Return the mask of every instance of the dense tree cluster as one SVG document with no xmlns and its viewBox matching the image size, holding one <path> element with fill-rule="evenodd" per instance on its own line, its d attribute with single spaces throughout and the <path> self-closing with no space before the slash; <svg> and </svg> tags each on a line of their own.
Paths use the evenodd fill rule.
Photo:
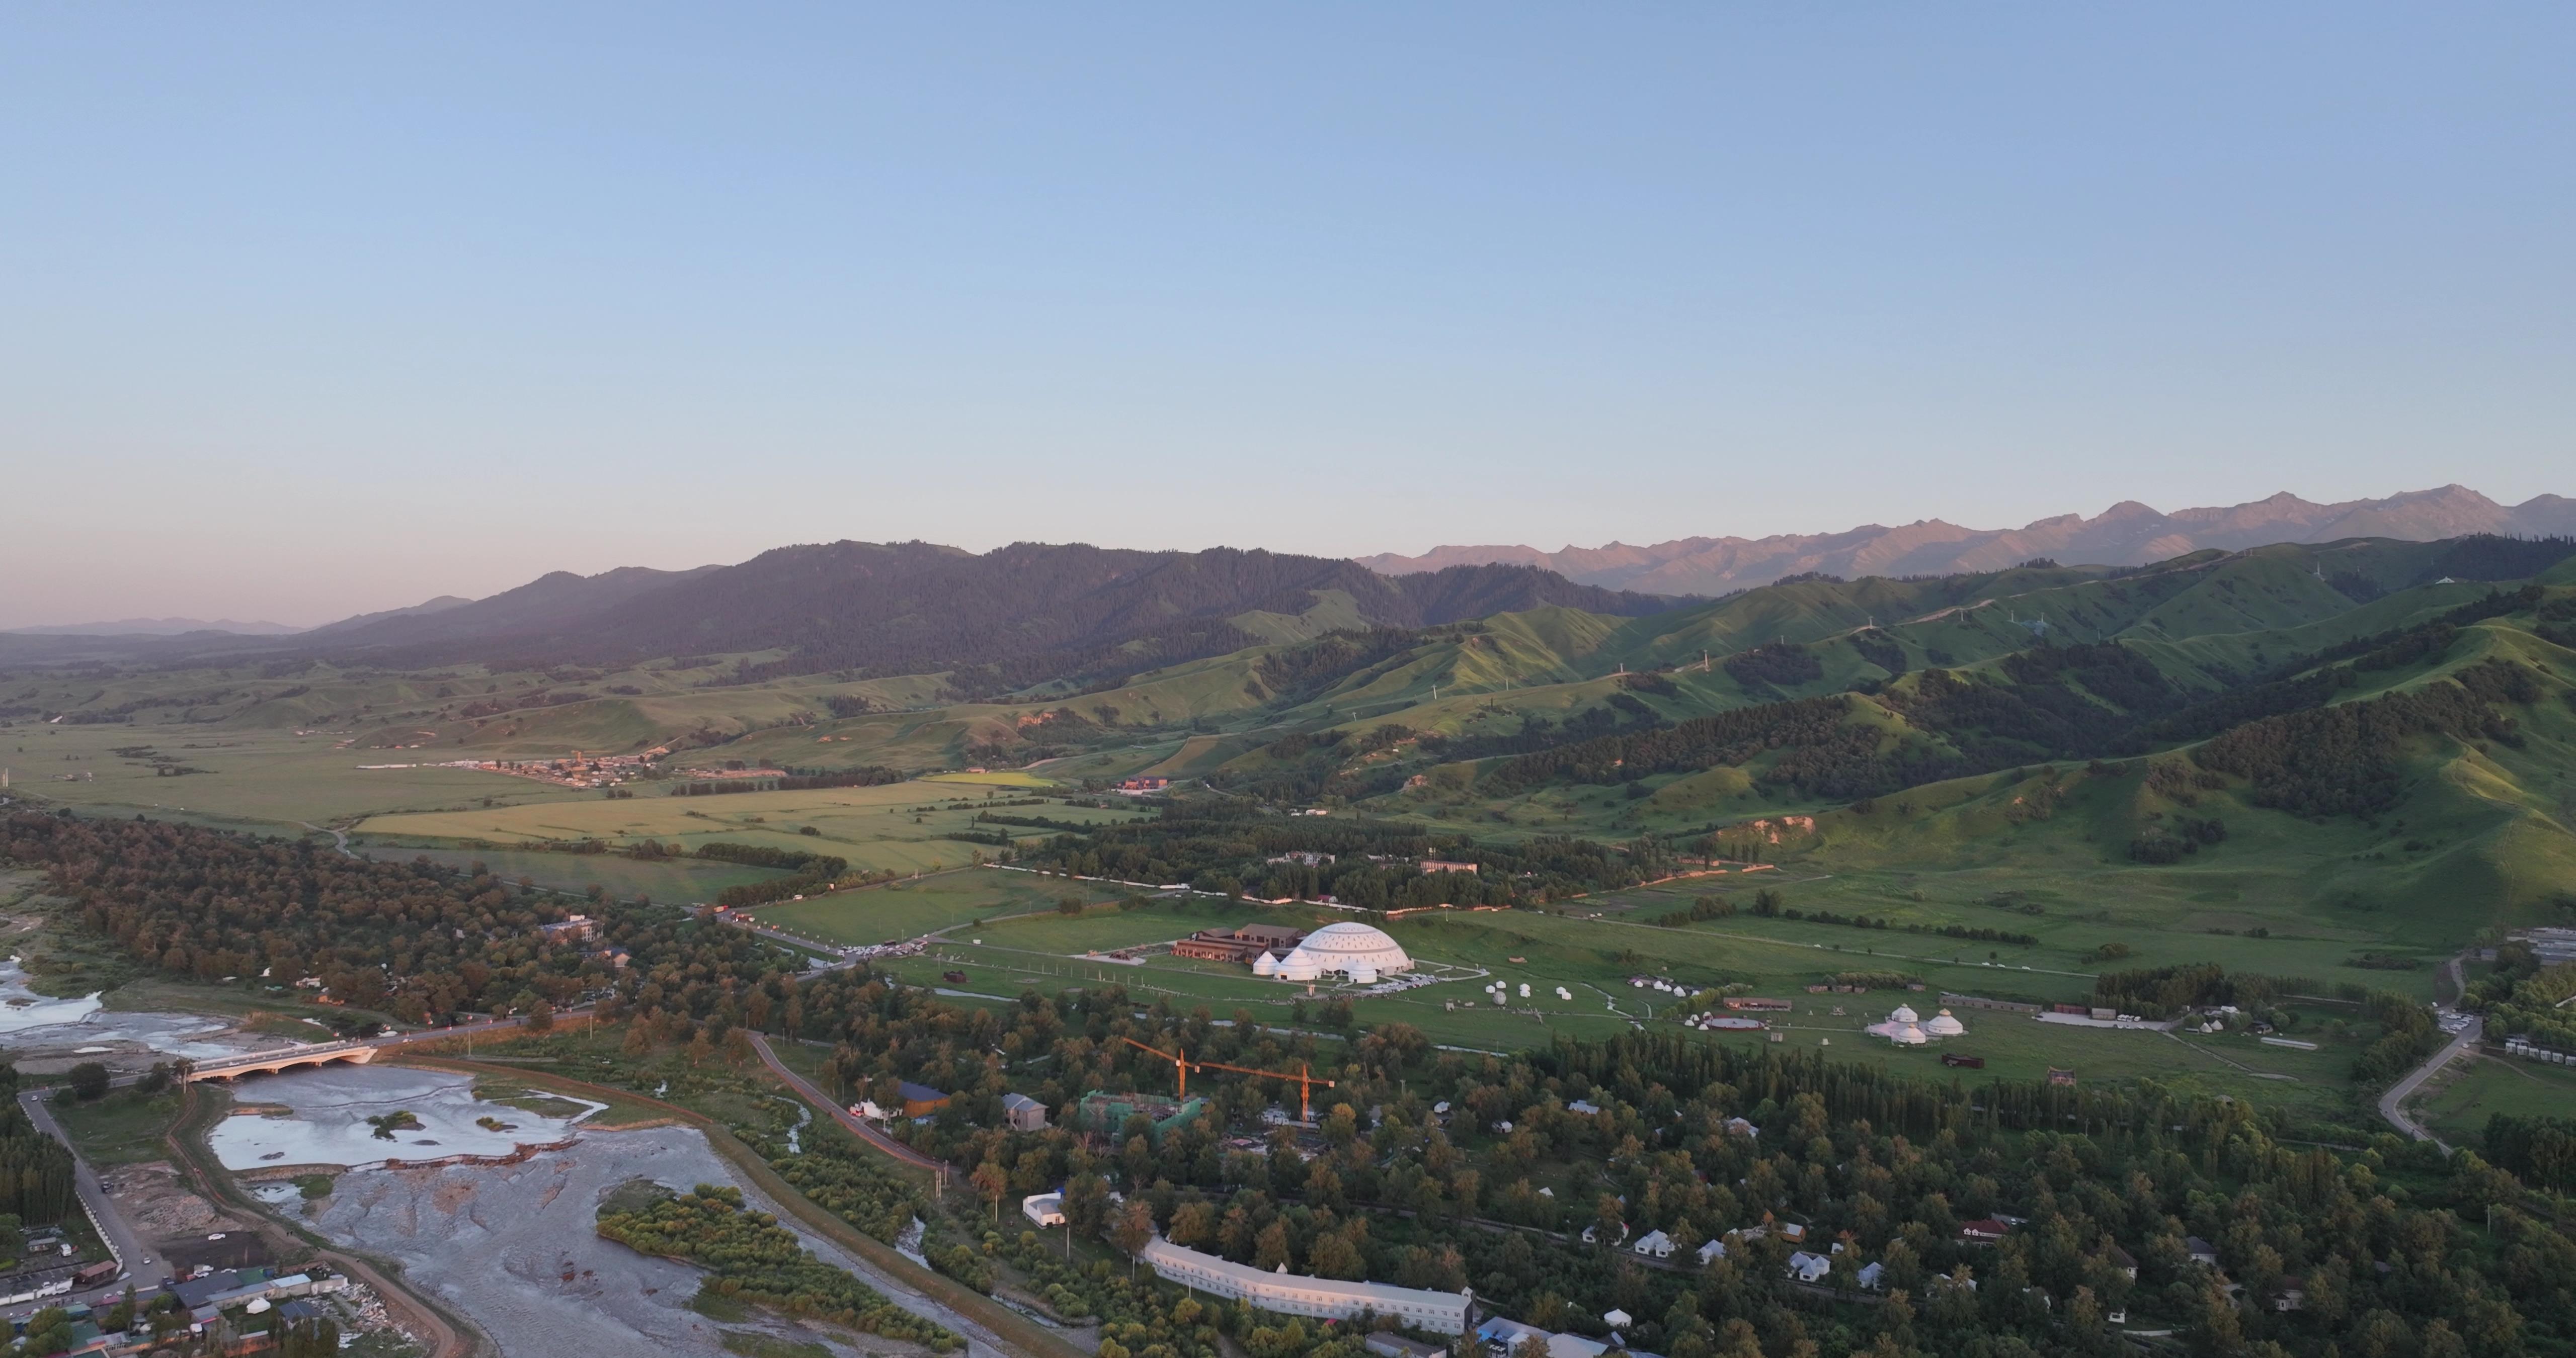
<svg viewBox="0 0 2576 1358">
<path fill-rule="evenodd" d="M 1907 671 L 1907 659 L 1902 648 L 1890 634 L 1874 626 L 1854 633 L 1846 640 L 1862 658 L 1886 671 L 1891 676 L 1901 675 Z"/>
<path fill-rule="evenodd" d="M 1840 753 L 1857 741 L 1864 758 L 1875 756 L 1878 733 L 1851 725 L 1853 698 L 1836 695 L 1761 705 L 1688 720 L 1668 727 L 1587 740 L 1509 759 L 1486 775 L 1485 784 L 1495 792 L 1507 793 L 1552 782 L 1603 783 L 1633 781 L 1663 773 L 1743 763 L 1772 750 L 1830 750 Z"/>
<path fill-rule="evenodd" d="M 1945 1085 L 1796 1053 L 1658 1034 L 1579 1042 L 1508 1060 L 1437 1052 L 1400 1024 L 1340 1044 L 1136 1004 L 1118 990 L 1022 1000 L 1009 1015 L 962 1017 L 935 1000 L 855 976 L 805 984 L 852 989 L 836 1063 L 853 1088 L 893 1075 L 947 1081 L 958 1097 L 915 1140 L 967 1169 L 990 1201 L 1062 1184 L 1077 1231 L 1140 1239 L 1144 1230 L 1260 1268 L 1476 1291 L 1484 1310 L 1597 1336 L 1613 1306 L 1630 1312 L 1629 1343 L 1681 1358 L 1757 1355 L 2114 1355 L 2120 1347 L 2111 1312 L 2178 1331 L 2188 1352 L 2224 1355 L 2567 1353 L 2576 1324 L 2576 1246 L 2530 1216 L 2514 1178 L 2472 1154 L 2450 1160 L 2386 1136 L 2356 1154 L 2285 1142 L 2283 1127 L 2244 1102 L 2190 1097 L 2153 1086 Z M 1256 1151 L 1227 1148 L 1210 1118 L 1157 1137 L 1141 1120 L 1099 1136 L 998 1130 L 991 1100 L 1013 1085 L 1067 1113 L 1083 1089 L 1167 1089 L 1168 1070 L 1118 1038 L 1271 1070 L 1305 1060 L 1339 1080 L 1312 1159 L 1283 1131 Z M 1824 1287 L 1805 1290 L 1780 1276 L 1789 1244 L 1778 1234 L 1730 1237 L 1728 1254 L 1704 1269 L 1658 1270 L 1570 1237 L 1593 1224 L 1606 1240 L 1662 1229 L 1686 1259 L 1701 1241 L 1784 1220 L 1846 1245 Z M 1033 1235 L 1002 1251 L 1070 1315 L 1101 1308 L 1106 1270 L 1045 1273 Z M 1257 1078 L 1214 1085 L 1218 1111 L 1238 1124 L 1287 1091 Z M 1568 1162 L 1599 1167 L 1598 1200 L 1539 1195 L 1532 1180 Z M 1207 1337 L 1167 1312 L 1120 1341 L 1131 1352 L 1161 1342 L 1184 1354 Z M 2272 996 L 2260 978 L 2191 977 L 2191 995 Z M 2017 1221 L 1999 1245 L 1964 1241 L 1960 1224 L 1998 1214 Z M 1853 1270 L 1881 1262 L 1887 1291 L 1859 1293 Z M 2185 1238 L 2211 1241 L 2216 1267 L 2194 1262 Z"/>
<path fill-rule="evenodd" d="M 59 1142 L 37 1130 L 13 1096 L 0 1109 L 0 1218 L 12 1218 L 27 1224 L 54 1224 L 74 1209 L 74 1167 L 69 1151 Z M 5 1083 L 14 1090 L 14 1071 Z"/>
<path fill-rule="evenodd" d="M 853 1328 L 926 1345 L 941 1354 L 962 1346 L 958 1336 L 899 1307 L 848 1272 L 818 1260 L 768 1214 L 746 1209 L 739 1188 L 700 1184 L 690 1193 L 658 1196 L 648 1204 L 621 1208 L 615 1199 L 601 1209 L 596 1225 L 599 1235 L 642 1253 L 684 1260 L 710 1270 L 706 1290 L 794 1315 L 814 1316 Z"/>
<path fill-rule="evenodd" d="M 2203 767 L 2249 778 L 2255 803 L 2307 815 L 2368 814 L 2393 806 L 2401 792 L 2401 758 L 2410 739 L 2438 732 L 2462 740 L 2518 741 L 2512 718 L 2497 712 L 2494 703 L 2529 703 L 2541 695 L 2537 680 L 2527 667 L 2498 657 L 2458 671 L 2452 678 L 2366 700 L 2270 717 L 2228 730 L 2196 749 L 2192 758 Z"/>
<path fill-rule="evenodd" d="M 723 997 L 784 966 L 772 949 L 740 931 L 692 919 L 677 908 L 598 902 L 585 907 L 602 925 L 600 938 L 556 940 L 541 929 L 567 916 L 566 899 L 477 870 L 455 871 L 428 862 L 382 863 L 342 855 L 310 840 L 263 839 L 168 822 L 97 820 L 19 812 L 0 820 L 0 858 L 44 868 L 52 891 L 79 904 L 82 920 L 142 964 L 165 974 L 203 981 L 262 978 L 279 987 L 317 976 L 335 1000 L 419 1023 L 462 1011 L 525 1010 L 542 1001 L 559 1006 L 618 977 L 697 1017 L 713 1011 Z M 618 970 L 604 952 L 611 944 L 628 950 L 630 970 Z"/>
<path fill-rule="evenodd" d="M 1771 687 L 1789 687 L 1819 679 L 1823 674 L 1822 662 L 1806 646 L 1775 640 L 1728 657 L 1723 666 L 1729 676 L 1748 689 Z"/>
<path fill-rule="evenodd" d="M 2576 1119 L 2538 1115 L 2497 1114 L 2492 1115 L 2481 1139 L 2487 1159 L 2528 1184 L 2560 1193 L 2576 1192 Z"/>
<path fill-rule="evenodd" d="M 1410 663 L 1413 649 L 1427 639 L 1428 633 L 1398 628 L 1373 628 L 1362 631 L 1333 633 L 1264 655 L 1254 672 L 1276 697 L 1302 701 L 1372 669 Z"/>
</svg>

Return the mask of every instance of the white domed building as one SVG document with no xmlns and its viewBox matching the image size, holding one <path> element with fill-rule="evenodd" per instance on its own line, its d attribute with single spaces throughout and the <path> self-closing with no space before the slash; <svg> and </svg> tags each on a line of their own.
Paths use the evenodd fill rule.
<svg viewBox="0 0 2576 1358">
<path fill-rule="evenodd" d="M 1310 934 L 1276 964 L 1276 977 L 1293 982 L 1313 981 L 1326 974 L 1339 973 L 1360 984 L 1373 984 L 1384 975 L 1410 970 L 1414 962 L 1384 930 L 1353 922 L 1332 923 Z"/>
<path fill-rule="evenodd" d="M 1938 1011 L 1937 1015 L 1923 1025 L 1924 1030 L 1930 1037 L 1943 1038 L 1964 1035 L 1964 1024 L 1945 1008 Z"/>
</svg>

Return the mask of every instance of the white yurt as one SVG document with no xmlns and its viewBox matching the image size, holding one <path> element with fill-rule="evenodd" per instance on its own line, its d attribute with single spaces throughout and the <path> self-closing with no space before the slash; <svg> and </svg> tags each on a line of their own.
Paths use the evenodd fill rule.
<svg viewBox="0 0 2576 1358">
<path fill-rule="evenodd" d="M 1257 977 L 1270 977 L 1276 974 L 1279 967 L 1278 957 L 1265 950 L 1253 961 L 1252 970 Z"/>
<path fill-rule="evenodd" d="M 1965 1031 L 1964 1024 L 1952 1014 L 1950 1010 L 1945 1008 L 1938 1011 L 1937 1015 L 1923 1025 L 1925 1032 L 1932 1037 L 1950 1037 L 1962 1035 Z"/>
</svg>

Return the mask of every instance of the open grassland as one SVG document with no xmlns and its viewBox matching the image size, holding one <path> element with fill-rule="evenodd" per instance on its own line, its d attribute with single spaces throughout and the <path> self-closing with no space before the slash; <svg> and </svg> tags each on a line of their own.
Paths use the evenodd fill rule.
<svg viewBox="0 0 2576 1358">
<path fill-rule="evenodd" d="M 1075 884 L 1024 873 L 968 869 L 762 906 L 753 913 L 760 922 L 806 937 L 842 944 L 867 944 L 912 938 L 950 926 L 1056 909 L 1057 900 L 1070 893 L 1091 902 L 1104 899 L 1097 884 Z"/>
<path fill-rule="evenodd" d="M 339 737 L 273 731 L 119 725 L 45 725 L 0 729 L 0 761 L 12 767 L 15 791 L 84 812 L 149 815 L 272 833 L 302 833 L 304 824 L 327 825 L 366 815 L 490 807 L 498 810 L 598 796 L 519 778 L 448 768 L 363 769 L 360 765 L 393 761 L 379 753 L 335 748 Z M 157 772 L 164 766 L 203 770 L 173 777 Z"/>
<path fill-rule="evenodd" d="M 2498 1114 L 2576 1118 L 2576 1069 L 2498 1056 L 2465 1057 L 2427 1083 L 2408 1106 L 2430 1130 L 2454 1146 L 2478 1147 L 2489 1117 Z"/>
<path fill-rule="evenodd" d="M 618 845 L 650 840 L 690 847 L 717 840 L 841 856 L 860 871 L 931 872 L 957 867 L 991 854 L 992 846 L 948 838 L 952 833 L 1005 831 L 1027 839 L 1048 831 L 977 824 L 976 816 L 1013 789 L 999 786 L 910 783 L 881 786 L 697 797 L 657 796 L 651 784 L 633 798 L 610 800 L 593 795 L 586 800 L 525 807 L 374 817 L 359 827 L 371 838 L 471 841 L 500 846 L 593 840 Z M 1000 813 L 1088 824 L 1130 821 L 1136 814 L 1124 808 L 1100 809 L 1049 802 L 1041 806 L 1005 808 Z"/>
<path fill-rule="evenodd" d="M 179 1114 L 179 1097 L 173 1090 L 148 1095 L 132 1087 L 116 1089 L 96 1101 L 53 1104 L 53 1113 L 81 1156 L 93 1166 L 106 1167 L 164 1159 L 168 1153 L 162 1137 Z"/>
<path fill-rule="evenodd" d="M 1736 983 L 1796 1004 L 1774 1022 L 1785 1046 L 1812 1047 L 1945 1078 L 1942 1049 L 1984 1057 L 1988 1067 L 1965 1078 L 2038 1078 L 2054 1067 L 2091 1082 L 2152 1078 L 2285 1106 L 2320 1120 L 2367 1123 L 2345 1076 L 2376 1032 L 2354 1005 L 2294 1003 L 2292 1037 L 2320 1044 L 2316 1052 L 2266 1045 L 2241 1032 L 2204 1037 L 2047 1024 L 2020 1014 L 1960 1008 L 1969 1036 L 1931 1049 L 1897 1049 L 1860 1031 L 1902 1002 L 1928 1015 L 1944 990 L 2073 1000 L 2090 995 L 2090 976 L 2073 972 L 2071 957 L 2045 948 L 2024 951 L 2034 968 L 1916 961 L 1834 945 L 1862 932 L 1780 919 L 1668 930 L 1579 915 L 1481 911 L 1405 917 L 1388 928 L 1419 962 L 1456 978 L 1391 995 L 1365 996 L 1329 984 L 1312 988 L 1253 977 L 1248 968 L 1151 954 L 1132 965 L 1096 955 L 1253 920 L 1311 927 L 1348 916 L 1302 907 L 1261 907 L 1239 902 L 1155 900 L 1143 908 L 996 920 L 948 935 L 925 956 L 878 964 L 900 978 L 972 999 L 1120 984 L 1139 997 L 1227 1017 L 1241 1011 L 1266 1024 L 1313 1023 L 1321 1001 L 1349 997 L 1355 1024 L 1408 1022 L 1445 1046 L 1512 1052 L 1566 1037 L 1594 1037 L 1673 1024 L 1693 1011 L 1680 997 L 1627 984 L 1640 971 L 1703 987 Z M 1927 990 L 1811 995 L 1803 987 L 1845 970 L 1893 970 L 1922 977 Z M 1511 989 L 1498 1008 L 1481 987 L 1498 978 Z M 1695 1041 L 1768 1041 L 1768 1035 L 1719 1034 Z"/>
<path fill-rule="evenodd" d="M 724 888 L 786 876 L 783 871 L 701 859 L 637 859 L 614 853 L 582 854 L 525 849 L 428 847 L 359 837 L 352 844 L 373 859 L 402 862 L 421 857 L 446 867 L 468 869 L 478 864 L 505 881 L 529 880 L 538 886 L 579 893 L 596 884 L 616 899 L 647 898 L 656 901 L 712 901 Z"/>
</svg>

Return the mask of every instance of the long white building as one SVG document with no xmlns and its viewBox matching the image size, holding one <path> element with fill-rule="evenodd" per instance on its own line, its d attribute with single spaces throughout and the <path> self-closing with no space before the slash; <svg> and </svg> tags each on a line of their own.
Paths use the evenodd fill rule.
<svg viewBox="0 0 2576 1358">
<path fill-rule="evenodd" d="M 1395 1319 L 1426 1332 L 1455 1335 L 1466 1331 L 1473 1290 L 1454 1293 L 1263 1271 L 1155 1238 L 1139 1254 L 1163 1279 L 1228 1298 L 1243 1300 L 1259 1309 L 1291 1316 L 1352 1319 L 1365 1312 Z"/>
</svg>

